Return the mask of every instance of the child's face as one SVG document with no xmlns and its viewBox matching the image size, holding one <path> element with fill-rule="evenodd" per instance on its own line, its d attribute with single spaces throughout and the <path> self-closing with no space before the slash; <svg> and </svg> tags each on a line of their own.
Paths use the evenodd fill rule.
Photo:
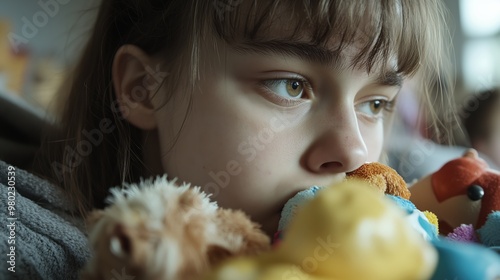
<svg viewBox="0 0 500 280">
<path fill-rule="evenodd" d="M 174 92 L 174 100 L 156 112 L 160 144 L 161 161 L 166 174 L 204 187 L 221 206 L 244 210 L 271 235 L 276 229 L 283 204 L 298 191 L 313 185 L 327 185 L 342 179 L 346 172 L 354 170 L 364 163 L 378 160 L 381 155 L 384 139 L 384 130 L 391 106 L 399 90 L 399 77 L 388 74 L 382 77 L 379 69 L 367 75 L 365 70 L 349 68 L 351 47 L 336 60 L 332 57 L 319 55 L 322 47 L 273 44 L 273 52 L 266 43 L 245 47 L 245 52 L 219 41 L 219 49 L 205 48 L 202 54 L 201 79 L 196 86 L 189 105 L 187 94 L 183 91 Z M 266 40 L 279 40 L 279 30 Z M 182 127 L 175 141 L 176 132 Z"/>
</svg>

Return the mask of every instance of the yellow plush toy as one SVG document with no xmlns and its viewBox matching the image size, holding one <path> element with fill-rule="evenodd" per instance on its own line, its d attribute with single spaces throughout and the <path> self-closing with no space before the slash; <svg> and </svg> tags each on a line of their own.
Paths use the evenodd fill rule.
<svg viewBox="0 0 500 280">
<path fill-rule="evenodd" d="M 436 267 L 437 254 L 435 249 L 411 224 L 403 210 L 366 182 L 353 179 L 323 189 L 311 200 L 305 203 L 287 229 L 287 233 L 278 247 L 272 251 L 255 257 L 233 259 L 217 269 L 206 279 L 215 280 L 231 280 L 236 279 L 247 280 L 306 279 L 316 280 L 325 279 L 357 280 L 362 279 L 381 280 L 428 279 Z"/>
</svg>

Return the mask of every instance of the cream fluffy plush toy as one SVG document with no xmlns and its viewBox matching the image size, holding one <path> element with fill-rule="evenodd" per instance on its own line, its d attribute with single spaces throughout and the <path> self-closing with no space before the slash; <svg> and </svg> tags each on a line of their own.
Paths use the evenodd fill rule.
<svg viewBox="0 0 500 280">
<path fill-rule="evenodd" d="M 187 183 L 177 187 L 175 181 L 168 181 L 165 176 L 152 181 L 145 181 L 138 185 L 126 185 L 121 189 L 111 189 L 112 195 L 108 200 L 111 206 L 103 210 L 95 210 L 88 216 L 89 240 L 94 254 L 82 272 L 81 279 L 136 279 L 167 279 L 172 280 L 197 279 L 211 267 L 232 256 L 250 255 L 269 250 L 271 240 L 243 212 L 219 208 L 216 203 L 209 200 L 209 196 L 200 191 L 200 187 L 190 187 Z"/>
</svg>

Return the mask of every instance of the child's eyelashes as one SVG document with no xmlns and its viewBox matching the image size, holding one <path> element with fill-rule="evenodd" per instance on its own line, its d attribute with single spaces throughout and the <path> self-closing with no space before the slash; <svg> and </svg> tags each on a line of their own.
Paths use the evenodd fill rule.
<svg viewBox="0 0 500 280">
<path fill-rule="evenodd" d="M 290 98 L 294 99 L 296 98 L 300 98 L 304 95 L 305 87 L 305 81 L 297 79 L 277 79 L 273 80 L 266 80 L 262 82 L 265 86 L 275 93 L 285 98 Z"/>
<path fill-rule="evenodd" d="M 374 99 L 362 102 L 356 105 L 356 110 L 360 113 L 361 113 L 370 118 L 374 118 L 377 119 L 383 117 L 385 113 L 390 112 L 392 112 L 394 108 L 394 101 L 381 98 L 377 98 L 379 99 Z"/>
<path fill-rule="evenodd" d="M 268 97 L 273 101 L 281 105 L 290 106 L 299 104 L 304 101 L 304 99 L 311 99 L 311 87 L 309 83 L 304 79 L 300 77 L 294 77 L 292 78 L 282 78 L 263 80 L 260 81 L 259 84 L 261 88 Z"/>
<path fill-rule="evenodd" d="M 276 104 L 283 106 L 290 107 L 301 104 L 306 101 L 319 97 L 315 95 L 311 83 L 306 79 L 301 76 L 296 75 L 289 77 L 279 77 L 267 79 L 262 79 L 258 80 L 257 85 L 259 89 L 267 99 Z M 355 110 L 366 118 L 372 120 L 376 120 L 384 117 L 388 113 L 393 111 L 394 103 L 394 98 L 389 98 L 383 94 L 379 96 L 374 96 L 368 99 L 364 98 L 364 100 L 355 104 Z"/>
</svg>

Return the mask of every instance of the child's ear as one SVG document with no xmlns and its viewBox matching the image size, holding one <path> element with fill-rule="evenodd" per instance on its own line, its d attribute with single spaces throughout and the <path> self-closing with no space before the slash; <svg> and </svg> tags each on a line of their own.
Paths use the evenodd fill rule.
<svg viewBox="0 0 500 280">
<path fill-rule="evenodd" d="M 156 128 L 157 124 L 155 116 L 155 109 L 151 100 L 152 96 L 160 87 L 162 81 L 158 80 L 158 75 L 154 74 L 158 67 L 153 67 L 151 57 L 138 47 L 133 45 L 124 45 L 118 49 L 115 55 L 112 67 L 112 77 L 114 89 L 118 106 L 113 106 L 119 108 L 124 119 L 125 119 L 135 126 L 143 130 L 151 130 Z"/>
</svg>

